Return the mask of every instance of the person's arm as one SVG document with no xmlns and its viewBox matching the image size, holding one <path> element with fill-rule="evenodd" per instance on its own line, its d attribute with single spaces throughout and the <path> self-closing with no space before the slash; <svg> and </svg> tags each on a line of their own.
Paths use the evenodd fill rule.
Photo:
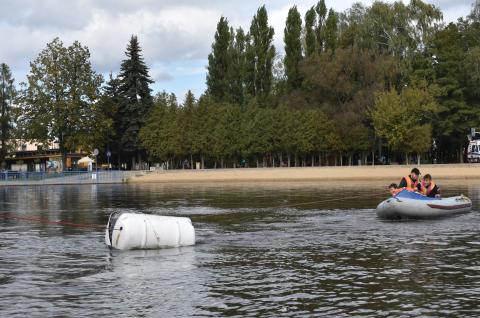
<svg viewBox="0 0 480 318">
<path fill-rule="evenodd" d="M 434 193 L 435 197 L 441 197 L 440 190 L 438 186 L 436 184 L 434 188 L 432 191 Z"/>
<path fill-rule="evenodd" d="M 401 180 L 399 185 L 398 188 L 402 188 L 407 187 L 407 183 L 405 179 L 405 178 L 404 176 Z"/>
<path fill-rule="evenodd" d="M 422 194 L 424 194 L 423 188 L 421 183 L 418 183 L 416 187 L 416 191 Z"/>
</svg>

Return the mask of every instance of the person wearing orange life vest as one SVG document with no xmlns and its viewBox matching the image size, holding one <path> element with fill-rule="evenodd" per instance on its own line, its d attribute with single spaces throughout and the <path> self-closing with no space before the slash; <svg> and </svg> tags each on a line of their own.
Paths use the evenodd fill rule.
<svg viewBox="0 0 480 318">
<path fill-rule="evenodd" d="M 406 176 L 402 178 L 400 183 L 397 188 L 404 188 L 409 191 L 417 191 L 418 189 L 420 173 L 419 169 L 415 168 L 414 167 L 411 171 L 410 175 Z"/>
<path fill-rule="evenodd" d="M 393 197 L 394 197 L 399 193 L 405 190 L 406 191 L 414 192 L 413 191 L 412 189 L 408 189 L 404 187 L 400 188 L 396 183 L 393 183 L 389 185 L 389 191 L 392 196 Z"/>
<path fill-rule="evenodd" d="M 432 180 L 432 178 L 430 174 L 426 174 L 423 178 L 422 182 L 418 185 L 419 192 L 428 197 L 440 197 L 440 191 L 438 187 Z"/>
<path fill-rule="evenodd" d="M 398 185 L 395 183 L 391 183 L 389 187 L 389 191 L 393 198 L 395 196 L 400 192 L 403 191 L 403 188 L 398 188 Z"/>
</svg>

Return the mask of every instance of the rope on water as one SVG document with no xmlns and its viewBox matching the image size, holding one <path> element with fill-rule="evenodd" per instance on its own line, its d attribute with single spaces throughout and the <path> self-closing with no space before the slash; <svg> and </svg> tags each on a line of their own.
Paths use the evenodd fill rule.
<svg viewBox="0 0 480 318">
<path fill-rule="evenodd" d="M 342 201 L 351 199 L 371 197 L 377 197 L 382 195 L 383 194 L 377 193 L 374 194 L 366 195 L 364 194 L 355 196 L 341 197 L 334 198 L 321 200 L 306 202 L 299 203 L 287 204 L 276 206 L 268 207 L 271 208 L 275 209 L 282 208 L 293 207 L 305 205 L 319 204 L 329 202 Z"/>
<path fill-rule="evenodd" d="M 57 225 L 73 227 L 82 228 L 105 228 L 105 225 L 95 224 L 91 224 L 77 223 L 66 221 L 59 220 L 57 221 L 53 221 L 46 218 L 27 216 L 21 216 L 17 214 L 10 212 L 0 212 L 0 213 L 4 219 L 9 219 L 25 221 L 40 223 L 42 224 Z"/>
</svg>

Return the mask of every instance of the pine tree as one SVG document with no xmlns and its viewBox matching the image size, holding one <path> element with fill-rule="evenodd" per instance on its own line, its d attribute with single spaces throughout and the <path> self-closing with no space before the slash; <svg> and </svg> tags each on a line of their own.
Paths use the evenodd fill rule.
<svg viewBox="0 0 480 318">
<path fill-rule="evenodd" d="M 8 141 L 12 134 L 12 116 L 12 106 L 16 91 L 13 83 L 14 83 L 10 69 L 8 65 L 2 62 L 0 65 L 0 148 L 0 163 L 4 169 L 3 161 L 9 150 L 9 145 Z"/>
<path fill-rule="evenodd" d="M 250 78 L 253 79 L 253 89 L 251 92 L 253 96 L 267 96 L 271 93 L 273 75 L 272 71 L 273 67 L 273 60 L 275 56 L 275 49 L 273 45 L 274 28 L 268 25 L 268 17 L 266 8 L 262 5 L 258 10 L 252 21 L 249 34 L 250 34 L 247 55 Z"/>
<path fill-rule="evenodd" d="M 194 170 L 194 160 L 193 162 L 194 149 L 193 144 L 195 131 L 194 130 L 194 120 L 196 105 L 196 100 L 194 94 L 189 90 L 185 96 L 185 100 L 183 104 L 183 131 L 185 152 L 189 155 L 190 168 Z"/>
<path fill-rule="evenodd" d="M 231 42 L 231 35 L 229 29 L 227 18 L 221 17 L 217 25 L 217 30 L 215 34 L 215 39 L 212 45 L 212 53 L 209 54 L 208 58 L 207 77 L 206 81 L 208 94 L 216 101 L 222 101 L 226 99 L 228 94 L 228 86 L 227 75 L 230 64 L 231 63 L 228 52 L 229 46 Z"/>
<path fill-rule="evenodd" d="M 316 52 L 316 33 L 315 35 L 316 19 L 315 9 L 316 8 L 312 7 L 306 12 L 305 17 L 305 53 L 307 57 L 310 56 Z"/>
<path fill-rule="evenodd" d="M 139 131 L 144 124 L 146 117 L 153 105 L 153 101 L 149 84 L 153 83 L 148 73 L 148 68 L 145 63 L 141 54 L 141 49 L 138 41 L 137 36 L 132 35 L 126 51 L 127 59 L 122 61 L 119 77 L 120 81 L 119 92 L 121 99 L 118 111 L 118 115 L 117 132 L 121 147 L 122 154 L 125 154 L 125 160 L 131 160 L 131 168 L 135 169 L 136 159 L 140 165 L 144 151 L 138 139 L 138 135 Z"/>
<path fill-rule="evenodd" d="M 287 82 L 290 89 L 296 89 L 300 87 L 301 83 L 301 79 L 299 67 L 299 64 L 302 59 L 302 46 L 301 39 L 302 23 L 301 18 L 296 6 L 294 6 L 289 11 L 284 32 L 285 52 L 284 64 L 285 66 L 285 73 L 287 77 Z"/>
</svg>

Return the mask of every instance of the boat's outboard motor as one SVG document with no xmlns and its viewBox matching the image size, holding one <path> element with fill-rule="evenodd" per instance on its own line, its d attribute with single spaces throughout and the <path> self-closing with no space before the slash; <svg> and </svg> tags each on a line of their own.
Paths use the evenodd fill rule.
<svg viewBox="0 0 480 318">
<path fill-rule="evenodd" d="M 190 219 L 185 217 L 178 217 L 151 215 L 136 213 L 123 213 L 113 212 L 110 216 L 105 232 L 105 242 L 109 247 L 123 250 L 134 249 L 150 249 L 186 246 L 195 244 L 195 231 Z"/>
</svg>

